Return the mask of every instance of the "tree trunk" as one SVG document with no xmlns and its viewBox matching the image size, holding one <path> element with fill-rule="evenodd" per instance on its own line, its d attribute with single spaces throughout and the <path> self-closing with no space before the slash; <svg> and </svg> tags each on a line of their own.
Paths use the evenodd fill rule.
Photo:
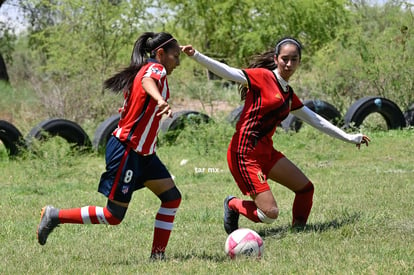
<svg viewBox="0 0 414 275">
<path fill-rule="evenodd" d="M 2 80 L 8 82 L 9 82 L 9 77 L 7 71 L 6 65 L 2 55 L 1 54 L 0 52 L 0 80 Z"/>
<path fill-rule="evenodd" d="M 6 80 L 4 81 L 9 82 L 9 77 L 7 73 L 7 70 L 6 65 L 3 58 L 2 54 L 0 52 L 0 80 Z M 2 6 L 5 1 L 6 0 L 0 0 L 0 7 Z"/>
</svg>

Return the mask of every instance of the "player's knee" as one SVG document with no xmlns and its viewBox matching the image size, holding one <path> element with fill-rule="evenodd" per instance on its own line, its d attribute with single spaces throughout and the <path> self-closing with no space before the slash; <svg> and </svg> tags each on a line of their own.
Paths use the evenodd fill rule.
<svg viewBox="0 0 414 275">
<path fill-rule="evenodd" d="M 266 211 L 262 211 L 262 210 L 258 208 L 257 210 L 258 218 L 259 218 L 261 222 L 269 224 L 273 223 L 278 217 L 279 213 L 279 209 L 276 207 L 274 207 Z"/>
<path fill-rule="evenodd" d="M 159 195 L 158 196 L 162 203 L 170 202 L 174 201 L 177 205 L 177 206 L 180 204 L 181 200 L 181 194 L 177 187 L 175 185 L 174 187 L 164 192 Z"/>
<path fill-rule="evenodd" d="M 314 186 L 312 182 L 310 180 L 302 189 L 295 192 L 297 194 L 304 194 L 308 193 L 313 195 L 314 191 Z"/>
<path fill-rule="evenodd" d="M 106 208 L 107 211 L 103 212 L 105 213 L 105 217 L 109 224 L 112 225 L 117 225 L 121 223 L 125 216 L 127 209 L 127 207 L 124 207 L 114 203 L 112 201 L 108 201 Z"/>
</svg>

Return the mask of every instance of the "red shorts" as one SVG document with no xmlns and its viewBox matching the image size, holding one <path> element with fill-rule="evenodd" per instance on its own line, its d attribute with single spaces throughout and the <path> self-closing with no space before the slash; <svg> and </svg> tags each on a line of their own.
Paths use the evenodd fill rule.
<svg viewBox="0 0 414 275">
<path fill-rule="evenodd" d="M 256 144 L 258 145 L 252 150 L 246 153 L 235 152 L 230 149 L 231 145 L 229 147 L 227 154 L 227 159 L 229 168 L 239 188 L 244 195 L 252 195 L 264 192 L 264 191 L 271 190 L 267 181 L 267 176 L 272 167 L 282 158 L 285 157 L 282 153 L 276 150 L 272 147 L 260 148 L 260 144 Z"/>
</svg>

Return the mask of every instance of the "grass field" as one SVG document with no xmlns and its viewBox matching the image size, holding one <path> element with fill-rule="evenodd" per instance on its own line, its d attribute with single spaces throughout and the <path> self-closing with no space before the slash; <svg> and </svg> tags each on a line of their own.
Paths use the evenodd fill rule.
<svg viewBox="0 0 414 275">
<path fill-rule="evenodd" d="M 182 133 L 174 145 L 169 145 L 161 138 L 158 154 L 174 176 L 183 198 L 167 251 L 167 262 L 149 262 L 155 213 L 160 205 L 158 199 L 148 190 L 136 191 L 124 221 L 116 227 L 97 225 L 62 225 L 51 234 L 45 247 L 38 245 L 35 234 L 42 207 L 47 204 L 62 208 L 90 205 L 105 205 L 106 199 L 96 191 L 99 178 L 105 166 L 103 156 L 95 153 L 84 154 L 72 153 L 63 140 L 55 139 L 40 145 L 38 154 L 30 153 L 11 161 L 4 153 L 0 153 L 0 209 L 1 213 L 0 232 L 0 274 L 240 274 L 414 274 L 414 130 L 368 132 L 373 142 L 359 151 L 354 146 L 324 135 L 306 125 L 299 133 L 289 134 L 280 131 L 275 134 L 275 147 L 282 151 L 305 172 L 315 185 L 314 205 L 307 228 L 298 232 L 290 228 L 293 193 L 272 181 L 271 186 L 281 209 L 280 217 L 273 225 L 255 224 L 241 216 L 239 226 L 254 229 L 263 237 L 265 244 L 264 256 L 261 260 L 247 259 L 229 260 L 224 253 L 225 234 L 222 223 L 222 203 L 226 195 L 241 195 L 227 168 L 226 148 L 233 131 L 231 126 L 220 124 Z"/>
</svg>

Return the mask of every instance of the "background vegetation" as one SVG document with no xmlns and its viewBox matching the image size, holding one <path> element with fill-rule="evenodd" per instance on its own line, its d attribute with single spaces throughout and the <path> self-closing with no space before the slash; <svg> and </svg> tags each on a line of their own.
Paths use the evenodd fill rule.
<svg viewBox="0 0 414 275">
<path fill-rule="evenodd" d="M 275 41 L 284 35 L 292 35 L 300 39 L 304 45 L 303 62 L 301 68 L 292 81 L 292 86 L 303 99 L 318 99 L 330 101 L 343 113 L 358 98 L 368 95 L 384 96 L 398 104 L 403 112 L 414 100 L 413 70 L 414 66 L 413 5 L 408 1 L 389 1 L 380 5 L 361 0 L 313 1 L 309 0 L 264 2 L 259 0 L 193 1 L 107 1 L 30 0 L 19 2 L 9 0 L 21 8 L 24 13 L 27 30 L 18 33 L 14 32 L 9 21 L 0 24 L 0 50 L 6 61 L 11 88 L 2 87 L 0 105 L 3 117 L 9 118 L 18 124 L 37 122 L 48 117 L 62 117 L 76 121 L 83 126 L 96 123 L 115 113 L 122 101 L 121 97 L 102 91 L 102 81 L 128 64 L 134 40 L 144 31 L 168 31 L 175 35 L 181 44 L 191 43 L 201 51 L 232 65 L 241 67 L 246 66 L 251 56 L 274 46 Z M 240 104 L 236 95 L 232 95 L 237 88 L 222 91 L 222 84 L 209 84 L 207 72 L 194 62 L 183 56 L 181 66 L 170 78 L 173 105 L 188 100 L 198 100 L 205 111 L 212 111 L 207 108 L 220 99 L 232 107 Z M 20 106 L 12 106 L 11 97 L 27 103 Z M 19 109 L 29 105 L 29 112 Z"/>
</svg>

